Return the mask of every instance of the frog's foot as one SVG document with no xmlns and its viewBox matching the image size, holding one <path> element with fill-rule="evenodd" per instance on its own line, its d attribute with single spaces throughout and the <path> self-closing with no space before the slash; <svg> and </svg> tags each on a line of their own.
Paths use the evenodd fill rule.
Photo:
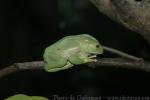
<svg viewBox="0 0 150 100">
<path fill-rule="evenodd" d="M 97 59 L 91 59 L 92 62 L 97 62 Z"/>
<path fill-rule="evenodd" d="M 92 55 L 87 58 L 96 58 L 98 56 L 94 55 Z"/>
<path fill-rule="evenodd" d="M 97 59 L 88 59 L 88 62 L 97 62 Z"/>
<path fill-rule="evenodd" d="M 97 61 L 96 57 L 98 56 L 95 54 L 90 54 L 92 53 L 88 54 L 88 61 L 95 62 Z"/>
</svg>

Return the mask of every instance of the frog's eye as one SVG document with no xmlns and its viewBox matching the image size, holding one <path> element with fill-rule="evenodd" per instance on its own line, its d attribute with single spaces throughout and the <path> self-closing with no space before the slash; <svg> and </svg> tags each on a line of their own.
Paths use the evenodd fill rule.
<svg viewBox="0 0 150 100">
<path fill-rule="evenodd" d="M 96 48 L 99 48 L 101 46 L 97 45 L 96 44 Z"/>
</svg>

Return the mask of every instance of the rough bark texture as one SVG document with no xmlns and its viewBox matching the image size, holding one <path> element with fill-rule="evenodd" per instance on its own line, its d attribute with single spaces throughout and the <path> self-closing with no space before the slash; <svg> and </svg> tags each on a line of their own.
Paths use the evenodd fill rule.
<svg viewBox="0 0 150 100">
<path fill-rule="evenodd" d="M 134 31 L 139 33 L 140 34 L 150 43 L 150 0 L 90 0 L 99 10 L 101 12 L 105 14 L 111 18 L 112 19 L 122 24 L 128 28 Z"/>
<path fill-rule="evenodd" d="M 150 62 L 142 60 L 135 60 L 120 58 L 101 58 L 103 59 L 98 59 L 98 61 L 96 62 L 88 63 L 88 66 L 92 68 L 94 68 L 104 66 L 108 67 L 110 66 L 114 66 L 118 68 L 120 68 L 135 69 L 143 71 L 150 72 Z M 0 78 L 2 78 L 6 76 L 14 73 L 19 71 L 30 70 L 44 69 L 44 62 L 42 61 L 33 61 L 31 62 L 15 63 L 7 67 L 4 67 L 6 68 L 0 70 Z"/>
</svg>

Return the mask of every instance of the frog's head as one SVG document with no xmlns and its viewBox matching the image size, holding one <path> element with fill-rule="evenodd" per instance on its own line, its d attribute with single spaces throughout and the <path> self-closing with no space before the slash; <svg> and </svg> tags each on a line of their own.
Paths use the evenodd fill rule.
<svg viewBox="0 0 150 100">
<path fill-rule="evenodd" d="M 103 53 L 103 49 L 101 45 L 99 44 L 101 43 L 95 42 L 90 41 L 90 44 L 89 42 L 85 51 L 88 55 L 90 57 L 95 57 L 96 55 L 101 54 Z"/>
<path fill-rule="evenodd" d="M 85 52 L 86 54 L 87 52 L 87 56 L 91 58 L 94 57 L 96 57 L 96 55 L 101 54 L 103 53 L 103 49 L 101 45 L 98 41 L 99 40 L 97 40 L 93 37 L 89 35 L 87 35 L 85 39 L 84 37 L 84 42 L 80 44 L 84 44 L 82 45 L 81 46 Z"/>
</svg>

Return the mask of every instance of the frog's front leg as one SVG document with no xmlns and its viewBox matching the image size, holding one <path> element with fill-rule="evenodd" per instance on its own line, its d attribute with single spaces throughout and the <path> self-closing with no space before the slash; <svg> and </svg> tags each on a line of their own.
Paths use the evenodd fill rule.
<svg viewBox="0 0 150 100">
<path fill-rule="evenodd" d="M 75 54 L 70 57 L 69 58 L 70 63 L 74 64 L 75 65 L 84 64 L 84 63 L 96 61 L 96 59 L 92 59 L 96 57 L 96 55 L 90 56 L 88 56 L 88 54 L 82 52 L 81 54 L 81 52 L 76 54 Z"/>
</svg>

